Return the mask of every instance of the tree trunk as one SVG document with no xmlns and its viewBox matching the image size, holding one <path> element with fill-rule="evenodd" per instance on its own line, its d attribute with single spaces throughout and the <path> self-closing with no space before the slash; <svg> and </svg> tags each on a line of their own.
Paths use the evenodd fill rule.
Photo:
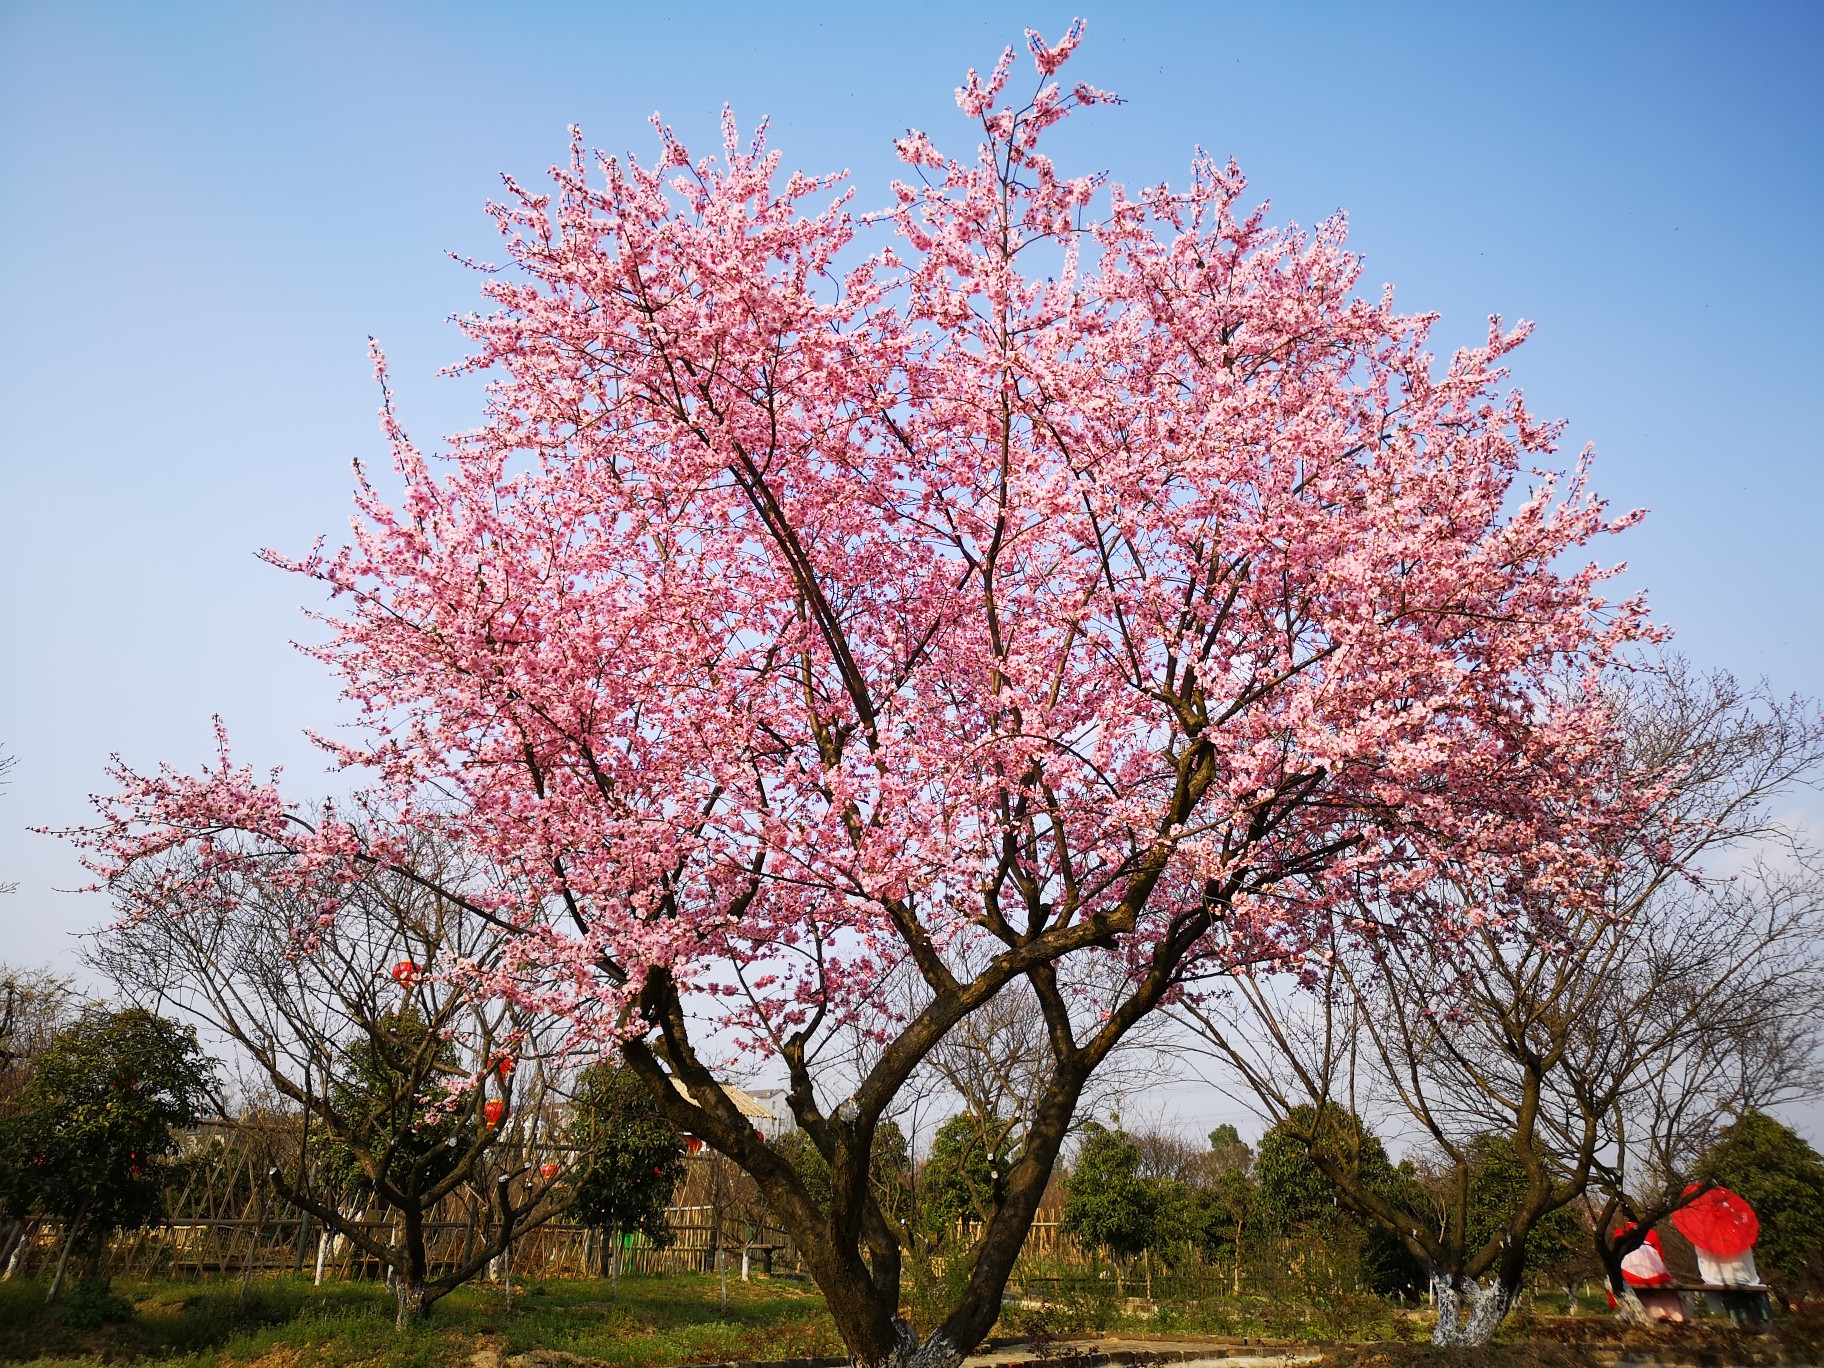
<svg viewBox="0 0 1824 1368">
<path fill-rule="evenodd" d="M 255 1223 L 252 1240 L 244 1264 L 243 1273 L 236 1303 L 237 1309 L 244 1308 L 254 1271 L 261 1253 L 264 1240 L 264 1214 L 263 1189 L 256 1188 L 254 1208 L 255 1212 Z"/>
<path fill-rule="evenodd" d="M 1085 1082 L 1116 1041 L 1167 989 L 1164 977 L 1145 995 L 1130 1000 L 1086 1047 L 1070 1049 L 1035 1099 L 1022 1150 L 1007 1175 L 1004 1193 L 977 1241 L 967 1284 L 924 1343 L 900 1317 L 900 1247 L 865 1181 L 875 1126 L 865 1115 L 857 1120 L 825 1119 L 833 1191 L 827 1211 L 810 1199 L 792 1166 L 753 1136 L 727 1101 L 703 1106 L 681 1093 L 651 1045 L 637 1039 L 622 1045 L 623 1057 L 646 1082 L 653 1099 L 680 1127 L 704 1138 L 719 1155 L 736 1159 L 754 1179 L 768 1205 L 792 1235 L 856 1368 L 955 1368 L 993 1326 L 1003 1309 L 1003 1294 L 1061 1150 Z M 714 1080 L 689 1049 L 680 999 L 665 974 L 649 975 L 640 999 L 658 1020 L 671 1065 L 693 1094 L 716 1098 Z M 719 1182 L 711 1200 L 719 1254 L 724 1196 Z"/>
<path fill-rule="evenodd" d="M 81 1223 L 86 1217 L 86 1207 L 71 1224 L 66 1236 L 45 1300 L 46 1304 L 53 1302 L 61 1290 L 68 1261 L 76 1240 L 81 1230 Z"/>
<path fill-rule="evenodd" d="M 1438 1317 L 1431 1342 L 1436 1346 L 1479 1347 L 1487 1345 L 1513 1305 L 1518 1289 L 1499 1278 L 1489 1282 L 1433 1272 L 1432 1284 Z"/>
<path fill-rule="evenodd" d="M 393 1252 L 393 1287 L 397 1304 L 396 1327 L 402 1329 L 423 1319 L 428 1309 L 427 1287 L 429 1272 L 423 1225 L 424 1212 L 407 1207 L 400 1211 L 399 1237 Z"/>
<path fill-rule="evenodd" d="M 393 1283 L 396 1300 L 396 1329 L 403 1331 L 422 1321 L 426 1314 L 427 1307 L 425 1286 L 422 1280 L 416 1280 L 405 1274 L 401 1273 L 396 1275 Z"/>
<path fill-rule="evenodd" d="M 311 1231 L 312 1221 L 310 1214 L 306 1212 L 301 1215 L 299 1232 L 295 1246 L 293 1271 L 294 1275 L 301 1273 Z"/>
<path fill-rule="evenodd" d="M 19 1269 L 30 1246 L 35 1224 L 29 1221 L 19 1223 L 16 1241 L 11 1248 L 4 1273 L 0 1275 L 0 1281 L 10 1281 Z"/>
<path fill-rule="evenodd" d="M 1622 1258 L 1613 1245 L 1598 1241 L 1598 1254 L 1603 1267 L 1608 1290 L 1614 1301 L 1617 1318 L 1626 1324 L 1647 1325 L 1651 1319 L 1632 1284 L 1627 1281 L 1621 1265 Z"/>
<path fill-rule="evenodd" d="M 84 1243 L 83 1266 L 83 1280 L 106 1284 L 103 1274 L 104 1261 L 107 1250 L 107 1232 L 103 1230 L 95 1230 Z"/>
<path fill-rule="evenodd" d="M 611 1298 L 618 1300 L 622 1241 L 620 1233 L 620 1226 L 617 1221 L 611 1228 L 611 1239 L 606 1249 L 611 1285 Z"/>
</svg>

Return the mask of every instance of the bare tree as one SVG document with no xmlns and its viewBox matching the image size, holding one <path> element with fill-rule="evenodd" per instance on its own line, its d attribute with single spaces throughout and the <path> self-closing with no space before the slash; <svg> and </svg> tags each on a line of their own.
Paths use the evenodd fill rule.
<svg viewBox="0 0 1824 1368">
<path fill-rule="evenodd" d="M 390 1270 L 402 1327 L 505 1253 L 516 1235 L 554 1216 L 562 1205 L 561 1173 L 540 1172 L 531 1155 L 550 1120 L 545 1095 L 554 1079 L 556 1024 L 472 991 L 473 976 L 501 969 L 499 930 L 438 890 L 468 885 L 483 871 L 448 848 L 420 837 L 401 872 L 375 870 L 357 884 L 316 887 L 307 873 L 259 861 L 211 866 L 203 879 L 181 848 L 114 889 L 127 915 L 98 935 L 89 956 L 131 999 L 174 1004 L 226 1037 L 297 1116 L 298 1135 L 289 1160 L 267 1170 L 275 1194 Z M 480 1228 L 452 1265 L 432 1277 L 426 1219 L 447 1200 L 466 1203 Z M 162 915 L 136 915 L 155 904 Z"/>
<path fill-rule="evenodd" d="M 1761 864 L 1731 884 L 1670 888 L 1643 910 L 1630 929 L 1630 956 L 1613 971 L 1598 1010 L 1560 1068 L 1576 1094 L 1605 1107 L 1604 1146 L 1593 1169 L 1593 1245 L 1624 1316 L 1644 1315 L 1622 1273 L 1621 1263 L 1654 1226 L 1686 1203 L 1690 1186 L 1703 1183 L 1705 1163 L 1736 1116 L 1821 1092 L 1818 1050 L 1824 1003 L 1824 882 L 1811 868 L 1774 869 Z"/>
<path fill-rule="evenodd" d="M 0 789 L 10 785 L 10 775 L 16 764 L 16 756 L 0 750 Z M 16 881 L 0 881 L 0 894 L 16 893 L 18 885 Z"/>
<path fill-rule="evenodd" d="M 1015 1149 L 1021 1147 L 1037 1101 L 1044 1096 L 1055 1062 L 1046 1013 L 1037 995 L 1024 983 L 1016 983 L 991 1000 L 936 1045 L 925 1062 L 923 1083 L 929 1093 L 947 1094 L 953 1107 L 970 1116 L 1001 1118 L 1006 1133 L 996 1138 Z M 1077 1120 L 1119 1109 L 1130 1095 L 1163 1080 L 1173 1067 L 1173 1057 L 1158 1048 L 1170 1024 L 1162 1018 L 1149 1018 L 1138 1023 L 1085 1085 L 1076 1108 Z M 1119 991 L 1110 986 L 1078 981 L 1071 986 L 1089 1008 L 1082 1014 L 1089 1018 Z"/>
<path fill-rule="evenodd" d="M 1824 727 L 1815 704 L 1742 687 L 1725 674 L 1701 678 L 1674 659 L 1615 702 L 1627 721 L 1637 772 L 1657 777 L 1660 802 L 1627 851 L 1599 912 L 1568 916 L 1548 893 L 1468 885 L 1455 870 L 1437 870 L 1434 895 L 1458 933 L 1418 937 L 1384 924 L 1372 897 L 1361 899 L 1359 928 L 1336 928 L 1314 983 L 1243 980 L 1220 1001 L 1186 1003 L 1180 1015 L 1277 1122 L 1312 1121 L 1303 1140 L 1347 1207 L 1391 1230 L 1430 1271 L 1439 1309 L 1437 1343 L 1486 1343 L 1520 1290 L 1529 1237 L 1543 1219 L 1579 1199 L 1594 1180 L 1611 1198 L 1603 1223 L 1631 1209 L 1650 1216 L 1729 1107 L 1807 1086 L 1817 977 L 1814 881 L 1722 878 L 1715 866 L 1772 843 L 1791 860 L 1800 854 L 1771 817 L 1773 800 L 1816 772 L 1824 755 Z M 1353 1115 L 1374 1109 L 1399 1119 L 1432 1153 L 1433 1201 L 1402 1200 L 1365 1182 L 1345 1129 L 1320 1125 L 1338 1107 Z M 1477 1142 L 1493 1136 L 1510 1146 L 1526 1182 L 1491 1228 L 1473 1240 L 1471 1201 Z M 1618 1284 L 1619 1258 L 1645 1234 L 1602 1246 Z"/>
<path fill-rule="evenodd" d="M 71 978 L 45 969 L 19 969 L 0 964 L 0 1106 L 16 1089 L 33 1062 L 43 1052 L 59 1029 L 72 1019 L 81 1002 Z"/>
<path fill-rule="evenodd" d="M 1585 1035 L 1560 1066 L 1587 1109 L 1606 1106 L 1605 1147 L 1596 1165 L 1595 1250 L 1624 1315 L 1642 1314 L 1619 1266 L 1656 1223 L 1684 1203 L 1686 1187 L 1700 1178 L 1700 1161 L 1734 1115 L 1819 1091 L 1819 1022 L 1824 1019 L 1824 863 L 1802 837 L 1782 824 L 1771 800 L 1799 784 L 1815 782 L 1824 745 L 1815 701 L 1774 696 L 1764 684 L 1747 689 L 1725 673 L 1698 678 L 1683 661 L 1672 660 L 1659 687 L 1637 689 L 1625 699 L 1633 757 L 1643 770 L 1676 773 L 1658 816 L 1662 830 L 1687 833 L 1685 845 L 1644 843 L 1612 898 L 1626 919 L 1626 951 L 1603 982 L 1604 1000 L 1585 1020 Z"/>
</svg>

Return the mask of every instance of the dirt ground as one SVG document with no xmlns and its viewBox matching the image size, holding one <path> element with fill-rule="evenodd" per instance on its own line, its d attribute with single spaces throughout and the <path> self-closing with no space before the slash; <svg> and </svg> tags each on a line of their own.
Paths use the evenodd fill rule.
<svg viewBox="0 0 1824 1368">
<path fill-rule="evenodd" d="M 1824 1365 L 1824 1316 L 1783 1317 L 1768 1328 L 1752 1332 L 1722 1323 L 1701 1323 L 1678 1326 L 1631 1327 L 1603 1318 L 1529 1318 L 1507 1329 L 1502 1342 L 1480 1349 L 1440 1350 L 1425 1344 L 1376 1343 L 1326 1346 L 1320 1361 L 1324 1368 L 1560 1368 L 1600 1368 L 1604 1365 L 1662 1365 L 1666 1368 L 1744 1368 L 1754 1365 Z"/>
<path fill-rule="evenodd" d="M 1500 1343 L 1477 1349 L 1436 1349 L 1424 1342 L 1325 1343 L 1209 1337 L 1111 1338 L 1036 1346 L 1022 1341 L 990 1343 L 968 1360 L 968 1368 L 1067 1368 L 1106 1364 L 1110 1368 L 1171 1368 L 1181 1361 L 1194 1368 L 1214 1362 L 1242 1365 L 1299 1364 L 1328 1368 L 1648 1368 L 1750 1368 L 1757 1365 L 1824 1368 L 1824 1315 L 1783 1316 L 1771 1326 L 1752 1332 L 1719 1321 L 1675 1326 L 1631 1327 L 1607 1318 L 1522 1317 L 1506 1326 Z"/>
</svg>

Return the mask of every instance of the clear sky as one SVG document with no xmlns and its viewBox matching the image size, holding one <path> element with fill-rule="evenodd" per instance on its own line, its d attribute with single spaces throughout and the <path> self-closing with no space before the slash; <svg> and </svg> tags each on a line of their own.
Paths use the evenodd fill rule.
<svg viewBox="0 0 1824 1368">
<path fill-rule="evenodd" d="M 377 335 L 394 363 L 402 415 L 422 441 L 476 417 L 474 387 L 433 377 L 461 351 L 447 317 L 476 302 L 476 279 L 444 253 L 492 254 L 494 237 L 481 211 L 502 170 L 530 180 L 564 155 L 569 122 L 597 147 L 649 151 L 653 110 L 706 150 L 725 100 L 745 125 L 766 114 L 789 166 L 853 171 L 862 204 L 885 203 L 895 137 L 915 125 L 956 151 L 972 142 L 950 91 L 1031 25 L 1054 38 L 1081 12 L 1090 33 L 1070 72 L 1129 100 L 1072 121 L 1073 170 L 1106 168 L 1128 185 L 1182 179 L 1194 146 L 1237 159 L 1276 217 L 1307 223 L 1344 208 L 1371 285 L 1393 282 L 1403 307 L 1441 311 L 1446 344 L 1479 339 L 1491 311 L 1539 324 L 1515 367 L 1535 411 L 1570 419 L 1570 444 L 1596 443 L 1598 489 L 1652 517 L 1617 544 L 1687 654 L 1791 690 L 1824 695 L 1818 320 L 1824 313 L 1824 84 L 1817 77 L 1824 4 L 1214 3 L 660 5 L 531 3 L 57 4 L 0 0 L 0 243 L 6 310 L 0 348 L 0 739 L 19 761 L 0 806 L 0 879 L 21 883 L 0 905 L 0 961 L 71 964 L 70 937 L 105 914 L 99 898 L 55 892 L 83 878 L 62 846 L 25 828 L 81 821 L 109 754 L 193 768 L 209 754 L 211 714 L 225 716 L 242 760 L 284 764 L 300 794 L 330 784 L 301 730 L 334 717 L 331 682 L 287 643 L 310 632 L 308 587 L 254 560 L 262 545 L 295 551 L 347 524 L 350 459 L 384 460 L 364 339 Z"/>
</svg>

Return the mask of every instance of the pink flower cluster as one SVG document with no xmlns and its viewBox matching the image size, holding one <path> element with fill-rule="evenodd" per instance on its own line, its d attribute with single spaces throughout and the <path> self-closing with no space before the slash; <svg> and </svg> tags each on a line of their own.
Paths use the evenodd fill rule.
<svg viewBox="0 0 1824 1368">
<path fill-rule="evenodd" d="M 1112 96 L 1052 80 L 1081 37 L 1080 24 L 1054 48 L 1031 36 L 1040 83 L 1024 104 L 1005 101 L 1013 54 L 957 92 L 982 141 L 971 158 L 949 159 L 921 132 L 899 144 L 912 176 L 880 215 L 856 215 L 838 178 L 784 174 L 762 131 L 744 145 L 727 118 L 719 156 L 693 156 L 661 125 L 655 161 L 586 156 L 579 136 L 547 193 L 510 182 L 495 215 L 510 266 L 483 284 L 492 309 L 462 321 L 490 387 L 484 420 L 433 461 L 384 413 L 401 489 L 391 496 L 361 473 L 350 545 L 279 563 L 322 582 L 343 606 L 322 649 L 366 727 L 338 756 L 373 769 L 387 796 L 515 875 L 492 909 L 519 929 L 485 986 L 619 1033 L 652 969 L 703 990 L 761 1049 L 845 1019 L 891 1033 L 880 985 L 908 963 L 930 978 L 958 958 L 1047 942 L 1137 976 L 1165 963 L 1186 981 L 1246 964 L 1295 965 L 1320 926 L 1369 902 L 1401 918 L 1457 917 L 1425 896 L 1438 867 L 1485 893 L 1476 917 L 1589 899 L 1616 833 L 1639 818 L 1594 681 L 1652 629 L 1639 602 L 1609 603 L 1590 543 L 1627 525 L 1586 488 L 1587 460 L 1549 474 L 1558 432 L 1505 387 L 1504 359 L 1527 333 L 1491 320 L 1485 342 L 1440 361 L 1427 350 L 1432 320 L 1364 295 L 1340 218 L 1309 230 L 1270 226 L 1236 169 L 1199 156 L 1180 190 L 1062 175 L 1040 147 L 1056 123 Z M 331 819 L 297 830 L 276 788 L 230 766 L 199 778 L 123 773 L 88 848 L 108 879 L 155 850 L 244 830 L 284 844 L 311 873 L 359 870 L 350 829 Z"/>
</svg>

